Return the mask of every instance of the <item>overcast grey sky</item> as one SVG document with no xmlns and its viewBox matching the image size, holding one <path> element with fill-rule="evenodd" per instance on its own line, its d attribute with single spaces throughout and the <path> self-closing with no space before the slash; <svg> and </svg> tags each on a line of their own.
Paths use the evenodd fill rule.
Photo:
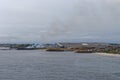
<svg viewBox="0 0 120 80">
<path fill-rule="evenodd" d="M 120 0 L 0 0 L 0 42 L 42 42 L 61 41 L 76 41 L 87 42 L 85 41 L 94 42 L 119 42 L 120 40 L 120 36 L 119 38 L 120 32 Z"/>
</svg>

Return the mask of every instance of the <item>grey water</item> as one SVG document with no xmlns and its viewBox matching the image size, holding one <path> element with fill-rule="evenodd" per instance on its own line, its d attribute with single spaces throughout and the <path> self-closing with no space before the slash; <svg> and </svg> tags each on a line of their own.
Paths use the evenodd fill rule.
<svg viewBox="0 0 120 80">
<path fill-rule="evenodd" d="M 32 50 L 28 51 L 22 50 L 19 51 L 15 50 L 8 50 L 4 51 L 0 51 L 0 80 L 120 80 L 120 58 L 118 57 L 113 57 L 103 56 L 95 54 L 79 54 L 71 52 L 47 52 L 40 50 Z"/>
</svg>

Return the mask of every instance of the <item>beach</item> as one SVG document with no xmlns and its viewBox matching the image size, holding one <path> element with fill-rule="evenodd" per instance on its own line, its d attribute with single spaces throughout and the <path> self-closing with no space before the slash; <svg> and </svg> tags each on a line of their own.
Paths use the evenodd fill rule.
<svg viewBox="0 0 120 80">
<path fill-rule="evenodd" d="M 103 56 L 107 56 L 116 57 L 120 57 L 120 54 L 108 53 L 93 53 L 96 54 Z"/>
</svg>

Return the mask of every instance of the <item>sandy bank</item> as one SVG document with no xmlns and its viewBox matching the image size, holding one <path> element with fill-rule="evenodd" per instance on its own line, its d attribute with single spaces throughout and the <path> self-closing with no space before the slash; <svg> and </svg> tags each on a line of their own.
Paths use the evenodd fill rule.
<svg viewBox="0 0 120 80">
<path fill-rule="evenodd" d="M 111 56 L 116 57 L 120 57 L 120 54 L 116 54 L 108 53 L 93 53 L 96 54 L 104 56 Z"/>
</svg>

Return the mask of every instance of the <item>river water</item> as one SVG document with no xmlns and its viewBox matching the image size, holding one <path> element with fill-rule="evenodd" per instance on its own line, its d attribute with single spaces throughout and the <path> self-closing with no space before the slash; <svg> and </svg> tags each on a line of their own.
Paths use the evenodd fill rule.
<svg viewBox="0 0 120 80">
<path fill-rule="evenodd" d="M 71 52 L 47 52 L 39 50 L 24 51 L 20 50 L 21 51 L 13 50 L 7 50 L 5 51 L 0 51 L 0 80 L 120 80 L 120 58 L 118 57 L 113 57 L 103 56 L 95 54 L 79 54 Z"/>
</svg>

